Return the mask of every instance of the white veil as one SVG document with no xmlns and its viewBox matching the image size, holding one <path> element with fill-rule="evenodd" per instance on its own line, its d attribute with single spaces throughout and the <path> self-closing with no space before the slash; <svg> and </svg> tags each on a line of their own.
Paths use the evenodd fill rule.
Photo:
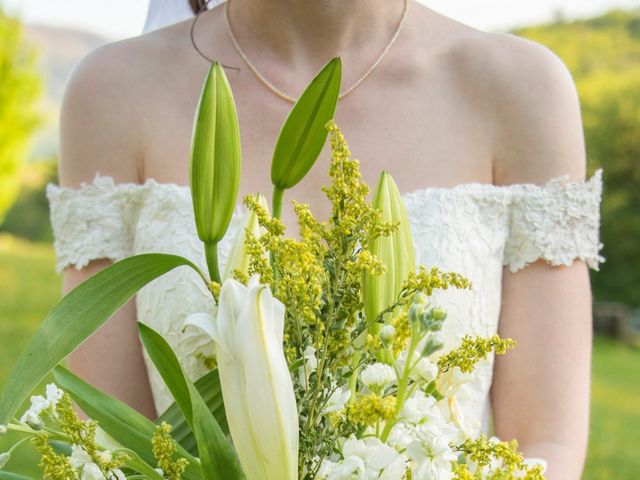
<svg viewBox="0 0 640 480">
<path fill-rule="evenodd" d="M 143 33 L 158 29 L 166 26 L 175 23 L 191 18 L 194 14 L 188 0 L 150 0 L 145 24 L 143 29 Z M 215 0 L 208 2 L 210 8 L 221 3 L 225 0 Z"/>
</svg>

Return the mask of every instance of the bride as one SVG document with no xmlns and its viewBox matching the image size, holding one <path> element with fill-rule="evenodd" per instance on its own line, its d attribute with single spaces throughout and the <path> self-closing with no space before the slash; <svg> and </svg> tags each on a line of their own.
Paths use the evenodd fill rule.
<svg viewBox="0 0 640 480">
<path fill-rule="evenodd" d="M 335 117 L 371 185 L 381 170 L 390 170 L 404 194 L 420 264 L 458 271 L 473 280 L 474 292 L 437 292 L 436 299 L 449 313 L 447 339 L 452 342 L 466 334 L 500 334 L 518 341 L 515 351 L 480 368 L 475 379 L 461 389 L 459 402 L 466 427 L 475 432 L 491 428 L 501 439 L 517 438 L 525 455 L 548 460 L 548 479 L 579 479 L 584 463 L 588 429 L 591 337 L 591 300 L 588 267 L 599 267 L 599 233 L 600 171 L 587 181 L 585 148 L 578 97 L 567 67 L 549 49 L 510 34 L 484 33 L 436 13 L 413 0 L 229 0 L 192 18 L 96 49 L 76 69 L 67 88 L 61 115 L 60 185 L 47 186 L 59 271 L 64 271 L 65 293 L 114 261 L 145 251 L 181 254 L 204 267 L 204 255 L 197 240 L 188 185 L 189 148 L 194 111 L 210 58 L 224 63 L 235 96 L 242 131 L 243 169 L 241 193 L 270 192 L 268 166 L 278 131 L 296 96 L 325 62 L 337 55 L 343 59 L 343 91 Z M 151 418 L 162 412 L 170 398 L 155 370 L 144 356 L 137 335 L 136 318 L 164 334 L 194 379 L 206 371 L 205 361 L 211 346 L 180 326 L 188 314 L 210 308 L 209 297 L 186 269 L 178 269 L 148 285 L 68 360 L 71 369 L 98 387 L 122 399 Z M 291 198 L 313 205 L 315 215 L 326 219 L 329 207 L 319 188 L 328 181 L 326 151 L 308 177 L 291 192 Z M 151 2 L 150 25 L 194 16 L 186 0 Z M 296 232 L 291 208 L 282 215 L 290 231 Z M 227 237 L 238 228 L 237 211 Z M 222 264 L 228 242 L 222 240 Z"/>
</svg>

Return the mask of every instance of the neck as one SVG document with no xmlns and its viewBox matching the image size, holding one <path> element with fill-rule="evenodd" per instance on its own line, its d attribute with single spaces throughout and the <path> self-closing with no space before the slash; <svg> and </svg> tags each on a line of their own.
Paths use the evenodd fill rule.
<svg viewBox="0 0 640 480">
<path fill-rule="evenodd" d="M 393 35 L 404 8 L 404 0 L 228 0 L 229 21 L 236 37 L 248 55 L 252 54 L 259 64 L 267 63 L 300 71 L 310 69 L 314 71 L 334 56 L 341 56 L 346 63 L 352 58 L 359 65 L 379 52 Z"/>
</svg>

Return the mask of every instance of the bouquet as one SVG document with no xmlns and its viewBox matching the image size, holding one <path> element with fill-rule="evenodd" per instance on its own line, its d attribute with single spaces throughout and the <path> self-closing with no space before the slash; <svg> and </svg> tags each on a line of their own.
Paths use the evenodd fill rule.
<svg viewBox="0 0 640 480">
<path fill-rule="evenodd" d="M 207 273 L 186 258 L 165 254 L 141 254 L 118 261 L 72 290 L 51 312 L 15 366 L 0 401 L 0 435 L 12 430 L 23 436 L 12 449 L 28 442 L 39 451 L 44 479 L 294 480 L 401 479 L 543 479 L 544 461 L 523 459 L 515 443 L 484 436 L 474 437 L 465 429 L 456 398 L 460 386 L 472 378 L 476 366 L 490 355 L 505 353 L 515 342 L 497 337 L 464 337 L 457 347 L 446 349 L 440 332 L 448 314 L 430 298 L 435 289 L 472 289 L 471 283 L 460 274 L 416 265 L 407 214 L 396 185 L 388 173 L 382 173 L 372 199 L 342 134 L 333 119 L 338 98 L 341 64 L 336 57 L 323 68 L 295 104 L 281 130 L 275 148 L 271 172 L 274 188 L 271 212 L 263 195 L 246 196 L 244 226 L 238 233 L 224 272 L 220 272 L 217 246 L 227 230 L 236 202 L 240 172 L 239 128 L 232 93 L 220 64 L 213 63 L 203 86 L 194 125 L 190 163 L 190 180 L 197 234 L 204 245 Z M 79 378 L 58 364 L 142 287 L 175 267 L 189 267 L 200 277 L 215 300 L 215 311 L 195 313 L 186 319 L 185 328 L 196 328 L 216 346 L 210 372 L 195 383 L 187 376 L 167 342 L 147 325 L 138 324 L 142 343 L 176 401 L 155 423 Z M 310 171 L 329 135 L 331 147 L 330 184 L 323 189 L 332 207 L 329 220 L 317 221 L 308 205 L 292 202 L 299 224 L 299 238 L 286 237 L 281 217 L 284 194 Z M 30 408 L 16 416 L 21 403 L 51 370 L 57 382 L 47 385 L 45 395 L 32 395 Z M 12 452 L 0 454 L 0 478 L 27 478 L 1 472 Z M 72 407 L 74 400 L 92 419 L 80 420 Z"/>
</svg>

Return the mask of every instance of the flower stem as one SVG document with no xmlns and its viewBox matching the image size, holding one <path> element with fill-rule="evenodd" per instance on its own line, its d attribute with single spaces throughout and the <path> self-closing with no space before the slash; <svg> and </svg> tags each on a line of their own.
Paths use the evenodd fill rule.
<svg viewBox="0 0 640 480">
<path fill-rule="evenodd" d="M 283 198 L 284 194 L 284 189 L 278 187 L 274 187 L 272 199 L 272 210 L 274 218 L 281 219 L 282 213 Z"/>
<path fill-rule="evenodd" d="M 218 256 L 218 242 L 205 242 L 204 246 L 205 248 L 205 252 L 206 260 L 211 280 L 216 282 L 221 283 L 221 277 L 219 269 Z"/>
</svg>

